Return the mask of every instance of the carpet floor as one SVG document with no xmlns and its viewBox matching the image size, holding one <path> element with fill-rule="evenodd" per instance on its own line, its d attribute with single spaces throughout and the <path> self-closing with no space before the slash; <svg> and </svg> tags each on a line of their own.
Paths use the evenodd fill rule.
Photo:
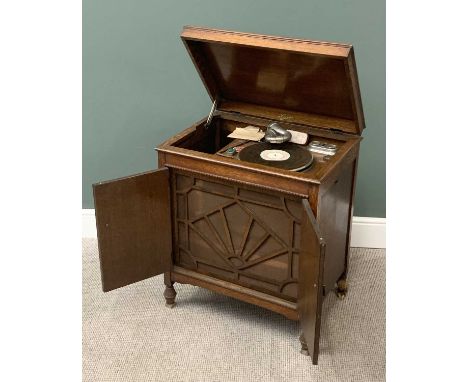
<svg viewBox="0 0 468 382">
<path fill-rule="evenodd" d="M 313 366 L 310 358 L 300 354 L 299 324 L 273 312 L 194 286 L 175 284 L 177 295 L 175 308 L 169 309 L 165 307 L 162 295 L 164 289 L 162 275 L 105 294 L 101 291 L 97 244 L 95 239 L 83 239 L 83 304 L 82 308 L 83 338 L 83 381 L 96 382 L 165 381 L 197 382 L 226 381 L 266 382 L 281 381 L 385 381 L 385 250 L 353 248 L 350 257 L 349 290 L 347 297 L 340 302 L 332 292 L 324 300 L 319 365 Z"/>
</svg>

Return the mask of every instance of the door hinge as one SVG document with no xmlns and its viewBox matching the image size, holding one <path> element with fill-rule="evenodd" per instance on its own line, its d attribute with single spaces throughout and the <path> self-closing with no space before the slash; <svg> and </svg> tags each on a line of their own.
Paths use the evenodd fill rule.
<svg viewBox="0 0 468 382">
<path fill-rule="evenodd" d="M 324 283 L 322 286 L 322 294 L 324 298 L 326 295 L 326 286 Z"/>
<path fill-rule="evenodd" d="M 216 98 L 213 103 L 209 114 L 206 121 L 205 125 L 205 129 L 208 129 L 211 123 L 217 107 L 218 101 Z"/>
</svg>

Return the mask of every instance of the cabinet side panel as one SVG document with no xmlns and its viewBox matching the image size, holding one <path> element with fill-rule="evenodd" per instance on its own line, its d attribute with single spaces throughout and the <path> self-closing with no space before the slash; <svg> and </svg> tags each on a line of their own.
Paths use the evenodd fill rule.
<svg viewBox="0 0 468 382">
<path fill-rule="evenodd" d="M 295 302 L 297 295 L 301 216 L 301 199 L 280 193 L 253 187 L 247 187 L 234 182 L 222 182 L 217 179 L 188 172 L 173 171 L 173 187 L 175 234 L 174 252 L 176 265 L 241 285 Z"/>
<path fill-rule="evenodd" d="M 347 246 L 347 242 L 350 214 L 352 210 L 350 206 L 352 203 L 353 171 L 355 161 L 344 168 L 340 175 L 334 183 L 320 198 L 318 220 L 321 232 L 327 243 L 327 253 L 325 257 L 324 270 L 324 282 L 327 292 L 333 288 L 336 282 L 345 271 L 346 267 L 346 258 L 348 250 Z"/>
</svg>

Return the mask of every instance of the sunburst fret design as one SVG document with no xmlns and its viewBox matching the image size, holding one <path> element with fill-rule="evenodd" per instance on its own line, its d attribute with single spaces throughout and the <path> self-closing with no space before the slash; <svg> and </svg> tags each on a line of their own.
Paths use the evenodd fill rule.
<svg viewBox="0 0 468 382">
<path fill-rule="evenodd" d="M 262 291 L 267 291 L 282 296 L 286 296 L 294 300 L 297 296 L 300 222 L 301 214 L 300 201 L 289 196 L 275 195 L 268 192 L 240 187 L 234 184 L 227 185 L 187 175 L 175 174 L 172 180 L 174 196 L 176 201 L 175 214 L 176 241 L 175 260 L 177 264 Z"/>
</svg>

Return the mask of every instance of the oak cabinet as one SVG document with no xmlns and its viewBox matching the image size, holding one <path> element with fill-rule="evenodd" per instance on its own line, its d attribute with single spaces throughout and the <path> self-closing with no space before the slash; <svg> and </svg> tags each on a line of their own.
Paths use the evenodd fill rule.
<svg viewBox="0 0 468 382">
<path fill-rule="evenodd" d="M 213 107 L 209 115 L 158 146 L 158 166 L 157 170 L 93 185 L 103 290 L 108 291 L 164 273 L 166 306 L 174 307 L 176 295 L 173 283 L 189 283 L 278 312 L 293 320 L 300 320 L 302 352 L 311 356 L 315 365 L 318 359 L 322 300 L 333 289 L 341 298 L 345 295 L 353 201 L 359 148 L 364 121 L 352 45 L 346 45 L 192 27 L 184 27 L 181 37 L 213 102 Z M 237 128 L 250 125 L 264 129 L 274 121 L 285 128 L 308 134 L 309 138 L 336 145 L 336 155 L 313 155 L 313 164 L 305 170 L 296 172 L 216 155 L 233 140 L 227 136 Z"/>
</svg>

